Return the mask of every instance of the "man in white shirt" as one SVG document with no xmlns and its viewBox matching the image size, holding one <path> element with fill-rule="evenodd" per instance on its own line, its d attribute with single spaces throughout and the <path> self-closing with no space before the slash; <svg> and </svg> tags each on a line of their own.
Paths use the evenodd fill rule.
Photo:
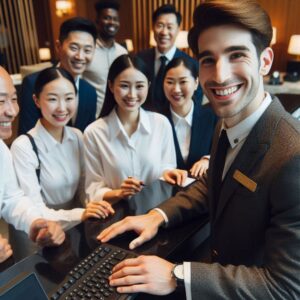
<svg viewBox="0 0 300 300">
<path fill-rule="evenodd" d="M 143 256 L 133 259 L 127 259 L 114 267 L 110 280 L 110 284 L 117 287 L 118 292 L 144 292 L 152 294 L 167 295 L 180 288 L 184 291 L 187 299 L 274 299 L 300 299 L 300 293 L 300 197 L 300 123 L 286 112 L 276 97 L 272 97 L 264 91 L 263 78 L 270 70 L 273 59 L 273 50 L 269 47 L 272 36 L 272 28 L 269 16 L 256 1 L 242 0 L 210 0 L 201 4 L 194 12 L 194 26 L 189 33 L 189 43 L 200 62 L 199 79 L 204 92 L 220 120 L 215 132 L 208 173 L 187 190 L 180 193 L 161 204 L 158 208 L 142 216 L 128 217 L 104 230 L 99 237 L 103 243 L 119 234 L 132 229 L 139 235 L 128 245 L 132 249 L 153 238 L 161 225 L 172 227 L 196 218 L 201 218 L 202 213 L 209 212 L 211 231 L 210 237 L 211 263 L 195 262 L 186 262 L 177 265 L 155 256 Z"/>
<path fill-rule="evenodd" d="M 108 72 L 111 64 L 119 55 L 127 54 L 127 50 L 115 41 L 115 37 L 120 27 L 119 14 L 119 9 L 120 5 L 117 1 L 107 0 L 103 0 L 96 3 L 95 7 L 97 15 L 96 18 L 96 23 L 98 32 L 98 36 L 96 43 L 95 53 L 92 61 L 83 74 L 83 78 L 87 80 L 92 85 L 95 87 L 97 94 L 97 105 L 96 118 L 98 118 L 102 108 L 106 90 Z"/>
<path fill-rule="evenodd" d="M 52 246 L 59 245 L 65 240 L 65 235 L 60 225 L 55 222 L 45 220 L 41 218 L 41 214 L 37 208 L 33 206 L 30 200 L 24 196 L 18 185 L 9 150 L 2 140 L 10 137 L 12 133 L 12 123 L 19 110 L 17 100 L 16 90 L 10 77 L 6 70 L 0 67 L 0 167 L 0 215 L 9 223 L 13 224 L 16 228 L 27 232 L 32 240 L 36 242 L 41 246 Z M 12 250 L 7 240 L 0 235 L 0 262 L 2 262 L 12 255 Z"/>
</svg>

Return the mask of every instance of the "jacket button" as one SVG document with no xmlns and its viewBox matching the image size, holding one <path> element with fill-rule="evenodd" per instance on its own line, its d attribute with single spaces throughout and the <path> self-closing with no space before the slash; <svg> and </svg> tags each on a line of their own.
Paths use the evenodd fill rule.
<svg viewBox="0 0 300 300">
<path fill-rule="evenodd" d="M 213 257 L 217 257 L 219 255 L 216 249 L 213 249 L 212 251 L 212 255 Z"/>
</svg>

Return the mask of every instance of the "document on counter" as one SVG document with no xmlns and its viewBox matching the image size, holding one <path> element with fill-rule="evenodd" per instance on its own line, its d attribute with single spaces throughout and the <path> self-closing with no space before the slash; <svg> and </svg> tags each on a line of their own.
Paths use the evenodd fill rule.
<svg viewBox="0 0 300 300">
<path fill-rule="evenodd" d="M 182 185 L 179 185 L 182 187 L 186 187 L 193 183 L 196 179 L 191 177 L 187 177 L 185 181 Z M 163 181 L 164 181 L 166 180 L 162 177 L 158 178 Z"/>
</svg>

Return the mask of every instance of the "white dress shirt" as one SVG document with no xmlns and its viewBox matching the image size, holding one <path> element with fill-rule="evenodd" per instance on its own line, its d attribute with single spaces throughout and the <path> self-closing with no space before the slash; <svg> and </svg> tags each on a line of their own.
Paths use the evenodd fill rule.
<svg viewBox="0 0 300 300">
<path fill-rule="evenodd" d="M 75 194 L 82 203 L 85 197 L 84 192 L 84 156 L 83 149 L 82 134 L 78 129 L 69 127 L 64 127 L 63 141 L 60 143 L 53 138 L 43 126 L 39 120 L 34 128 L 28 131 L 33 137 L 38 149 L 39 158 L 41 162 L 40 184 L 35 171 L 38 166 L 38 160 L 28 137 L 24 135 L 19 136 L 13 143 L 11 147 L 15 169 L 21 187 L 25 193 L 35 205 L 39 206 L 44 218 L 60 222 L 65 230 L 79 223 L 84 209 L 80 208 L 69 209 L 75 199 Z M 54 209 L 56 208 L 68 208 L 66 209 Z"/>
<path fill-rule="evenodd" d="M 23 191 L 19 187 L 17 181 L 16 175 L 14 170 L 13 165 L 11 154 L 9 150 L 2 140 L 0 140 L 0 208 L 0 217 L 2 216 L 6 222 L 11 223 L 16 229 L 26 231 L 28 234 L 30 226 L 35 219 L 42 217 L 41 213 L 34 207 L 29 199 L 25 197 Z"/>
<path fill-rule="evenodd" d="M 106 89 L 107 83 L 107 79 L 110 66 L 115 59 L 121 55 L 128 53 L 126 49 L 119 44 L 114 42 L 113 46 L 109 48 L 105 47 L 101 41 L 97 38 L 95 52 L 93 58 L 91 62 L 87 67 L 82 77 L 90 83 L 96 89 L 97 95 L 97 103 L 96 118 L 98 118 L 100 114 L 103 105 Z"/>
<path fill-rule="evenodd" d="M 172 134 L 171 126 L 166 117 L 156 113 L 145 111 L 141 107 L 139 117 L 139 123 L 136 131 L 129 138 L 115 110 L 115 109 L 107 116 L 96 121 L 88 126 L 84 133 L 85 150 L 86 158 L 86 190 L 89 200 L 94 200 L 98 201 L 102 200 L 105 193 L 113 189 L 119 189 L 124 179 L 131 176 L 143 181 L 145 184 L 149 184 L 160 177 L 165 170 L 176 168 L 176 157 Z"/>
<path fill-rule="evenodd" d="M 155 75 L 157 75 L 159 69 L 161 64 L 160 58 L 161 56 L 165 56 L 167 58 L 166 63 L 166 65 L 172 60 L 175 54 L 176 50 L 177 49 L 175 45 L 169 50 L 169 51 L 163 54 L 158 51 L 157 46 L 155 49 L 155 66 L 154 64 Z"/>
<path fill-rule="evenodd" d="M 186 162 L 187 158 L 188 158 L 191 139 L 191 133 L 193 114 L 194 108 L 194 104 L 193 101 L 190 110 L 186 116 L 184 117 L 179 116 L 179 115 L 174 112 L 171 106 L 170 107 L 171 114 L 174 125 L 175 130 L 181 153 L 184 161 Z"/>
</svg>

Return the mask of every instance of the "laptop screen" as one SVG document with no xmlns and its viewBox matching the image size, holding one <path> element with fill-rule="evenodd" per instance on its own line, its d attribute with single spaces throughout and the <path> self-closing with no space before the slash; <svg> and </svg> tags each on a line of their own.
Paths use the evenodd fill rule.
<svg viewBox="0 0 300 300">
<path fill-rule="evenodd" d="M 35 273 L 31 273 L 31 274 L 19 277 L 19 280 L 12 280 L 7 286 L 1 287 L 0 294 L 0 300 L 21 300 L 25 299 L 38 300 L 49 300 L 39 281 Z"/>
</svg>

